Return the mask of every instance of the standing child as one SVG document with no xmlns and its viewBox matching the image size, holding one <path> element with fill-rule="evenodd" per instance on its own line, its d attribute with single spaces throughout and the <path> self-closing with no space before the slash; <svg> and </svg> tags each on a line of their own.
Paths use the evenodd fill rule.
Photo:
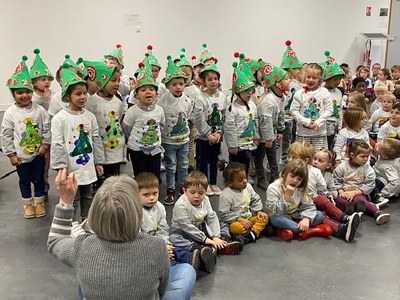
<svg viewBox="0 0 400 300">
<path fill-rule="evenodd" d="M 375 174 L 371 166 L 367 163 L 371 152 L 371 148 L 365 141 L 357 139 L 353 139 L 348 148 L 349 160 L 340 164 L 334 171 L 334 178 L 336 187 L 338 191 L 338 196 L 336 199 L 337 204 L 343 207 L 346 213 L 350 214 L 356 211 L 365 211 L 366 214 L 375 218 L 377 225 L 382 225 L 390 220 L 390 214 L 380 211 L 379 207 L 367 200 L 367 196 L 373 191 L 375 184 Z"/>
<path fill-rule="evenodd" d="M 239 242 L 226 242 L 230 239 L 229 234 L 229 230 L 226 225 L 221 226 L 216 213 L 212 208 L 209 199 L 205 194 L 208 185 L 208 181 L 205 175 L 199 171 L 194 171 L 185 178 L 184 189 L 184 193 L 177 201 L 173 210 L 170 241 L 176 246 L 192 252 L 196 249 L 200 249 L 201 257 L 203 261 L 206 271 L 210 273 L 213 271 L 216 262 L 215 255 L 217 251 L 222 254 L 238 254 L 242 249 L 242 244 Z"/>
<path fill-rule="evenodd" d="M 120 175 L 120 167 L 121 163 L 124 159 L 125 138 L 121 127 L 120 122 L 124 112 L 124 103 L 120 99 L 116 97 L 120 83 L 121 73 L 117 67 L 110 66 L 102 76 L 101 85 L 101 89 L 89 98 L 86 104 L 85 109 L 93 113 L 96 117 L 99 128 L 99 134 L 102 140 L 104 151 L 103 176 L 97 183 L 97 188 L 101 185 L 105 178 L 112 176 L 116 176 Z"/>
<path fill-rule="evenodd" d="M 359 139 L 365 141 L 369 146 L 369 136 L 367 131 L 363 127 L 366 121 L 364 115 L 364 111 L 360 108 L 350 108 L 345 111 L 343 117 L 345 124 L 346 122 L 346 127 L 341 129 L 337 135 L 335 145 L 333 149 L 336 155 L 336 165 L 340 164 L 341 161 L 345 161 L 349 158 L 348 153 L 349 155 L 348 148 L 350 143 L 355 139 Z"/>
<path fill-rule="evenodd" d="M 130 81 L 129 76 L 123 74 L 121 70 L 124 69 L 124 63 L 123 56 L 122 47 L 120 44 L 116 44 L 116 49 L 107 55 L 106 54 L 105 64 L 116 67 L 119 71 L 118 86 L 117 90 L 114 94 L 115 96 L 118 92 L 122 99 L 126 99 L 124 98 L 129 95 L 130 91 Z M 108 82 L 105 79 L 106 83 Z M 104 88 L 104 85 L 101 87 Z"/>
<path fill-rule="evenodd" d="M 328 148 L 327 140 L 326 121 L 333 113 L 332 104 L 332 99 L 327 89 L 320 86 L 322 81 L 323 69 L 319 64 L 315 63 L 307 64 L 306 71 L 306 86 L 302 89 L 296 92 L 291 107 L 292 115 L 297 122 L 296 135 L 296 140 L 304 141 L 313 145 L 315 149 Z"/>
<path fill-rule="evenodd" d="M 237 68 L 237 62 L 233 63 L 234 70 L 232 82 L 232 89 L 231 104 L 225 112 L 224 133 L 225 141 L 227 145 L 229 153 L 229 161 L 232 162 L 236 161 L 246 165 L 246 173 L 248 173 L 252 151 L 257 148 L 259 139 L 258 130 L 258 118 L 256 105 L 250 99 L 255 90 L 253 81 L 245 75 L 242 71 Z"/>
<path fill-rule="evenodd" d="M 278 141 L 282 140 L 282 135 L 285 128 L 284 109 L 284 104 L 290 83 L 289 77 L 286 71 L 267 62 L 261 69 L 263 83 L 268 92 L 261 97 L 257 104 L 257 113 L 259 121 L 260 142 L 256 151 L 255 162 L 257 178 L 257 186 L 266 190 L 269 183 L 275 181 L 278 177 L 277 144 Z M 266 154 L 271 172 L 268 183 L 265 177 L 264 160 Z"/>
<path fill-rule="evenodd" d="M 194 119 L 194 123 L 198 131 L 197 146 L 197 150 L 199 168 L 209 179 L 209 185 L 206 192 L 206 196 L 220 195 L 221 191 L 217 184 L 218 159 L 221 149 L 221 143 L 223 132 L 223 118 L 227 103 L 226 96 L 219 90 L 220 82 L 220 73 L 215 64 L 210 64 L 201 71 L 200 77 L 204 83 L 201 92 L 201 96 L 195 100 Z"/>
<path fill-rule="evenodd" d="M 386 86 L 390 92 L 393 92 L 394 88 L 394 85 L 392 81 L 391 82 L 390 70 L 386 68 L 382 68 L 382 69 L 378 71 L 377 75 L 377 79 L 374 85 L 374 89 L 375 88 L 380 85 Z"/>
<path fill-rule="evenodd" d="M 391 75 L 393 83 L 394 84 L 396 83 L 394 82 L 400 79 L 400 65 L 393 65 L 391 68 Z"/>
<path fill-rule="evenodd" d="M 202 81 L 200 77 L 199 76 L 200 73 L 204 67 L 204 64 L 197 59 L 196 56 L 192 56 L 191 58 L 192 62 L 191 63 L 193 70 L 193 83 L 196 87 L 200 89 L 202 84 Z"/>
<path fill-rule="evenodd" d="M 164 110 L 166 126 L 162 128 L 162 145 L 165 150 L 166 175 L 167 185 L 167 194 L 164 203 L 166 205 L 173 205 L 175 202 L 175 173 L 178 173 L 179 194 L 183 195 L 183 184 L 188 172 L 188 163 L 189 141 L 190 128 L 188 122 L 192 115 L 192 104 L 189 98 L 183 92 L 185 85 L 186 76 L 173 62 L 170 56 L 168 56 L 168 66 L 166 72 L 165 83 L 167 91 L 157 103 Z"/>
<path fill-rule="evenodd" d="M 379 157 L 373 168 L 376 174 L 375 187 L 371 195 L 371 200 L 380 207 L 391 200 L 399 199 L 400 189 L 400 141 L 390 138 L 385 138 L 376 144 L 375 149 Z"/>
<path fill-rule="evenodd" d="M 122 127 L 124 134 L 128 139 L 127 143 L 128 151 L 132 165 L 135 177 L 142 172 L 152 172 L 158 179 L 161 183 L 160 173 L 161 155 L 164 150 L 161 145 L 161 128 L 165 123 L 165 118 L 163 109 L 159 106 L 155 104 L 158 86 L 152 76 L 149 68 L 140 62 L 135 91 L 135 96 L 138 103 L 130 107 L 126 113 L 122 123 Z"/>
<path fill-rule="evenodd" d="M 256 193 L 251 185 L 247 181 L 245 165 L 235 162 L 230 162 L 225 168 L 223 174 L 227 187 L 225 188 L 220 196 L 219 203 L 219 208 L 221 220 L 229 224 L 230 233 L 234 235 L 238 241 L 242 241 L 243 244 L 256 240 L 267 225 L 268 221 L 268 216 L 263 210 L 262 202 L 260 196 Z"/>
<path fill-rule="evenodd" d="M 144 64 L 150 66 L 152 76 L 154 80 L 157 84 L 158 85 L 157 96 L 157 101 L 160 100 L 162 95 L 166 92 L 166 88 L 164 84 L 165 83 L 159 82 L 157 80 L 158 78 L 161 70 L 161 66 L 158 61 L 158 60 L 153 54 L 152 49 L 153 51 L 153 46 L 148 44 L 147 49 L 148 51 L 143 61 Z"/>
<path fill-rule="evenodd" d="M 338 88 L 337 88 L 345 75 L 343 71 L 336 62 L 334 58 L 330 56 L 330 51 L 325 52 L 326 57 L 325 66 L 325 87 L 331 95 L 332 101 L 332 108 L 333 112 L 331 116 L 327 120 L 327 131 L 328 149 L 332 151 L 336 135 L 342 127 L 342 94 Z"/>
<path fill-rule="evenodd" d="M 88 215 L 89 209 L 93 198 L 92 193 L 92 183 L 97 180 L 97 176 L 103 176 L 104 150 L 96 118 L 92 113 L 84 109 L 87 99 L 87 85 L 85 81 L 69 69 L 69 65 L 65 63 L 63 66 L 62 87 L 62 99 L 69 102 L 68 108 L 62 110 L 53 117 L 51 127 L 52 136 L 51 157 L 51 168 L 57 170 L 67 168 L 69 172 L 74 172 L 78 183 L 78 190 L 74 203 L 75 211 L 80 202 L 80 211 L 82 219 L 86 219 Z"/>
<path fill-rule="evenodd" d="M 395 96 L 391 93 L 386 93 L 383 97 L 381 103 L 381 108 L 377 109 L 372 115 L 370 119 L 371 125 L 372 125 L 372 129 L 369 133 L 371 138 L 375 141 L 377 140 L 377 136 L 380 129 L 387 121 L 389 121 L 390 112 L 396 100 Z"/>
<path fill-rule="evenodd" d="M 44 205 L 45 187 L 44 177 L 45 155 L 48 150 L 51 139 L 49 118 L 44 108 L 37 104 L 32 102 L 33 89 L 31 85 L 31 79 L 26 64 L 27 57 L 23 55 L 21 63 L 17 67 L 14 73 L 6 83 L 16 103 L 5 111 L 1 127 L 2 145 L 2 152 L 10 158 L 10 163 L 17 168 L 17 173 L 19 177 L 19 186 L 22 198 L 25 219 L 45 216 L 47 212 Z M 31 183 L 34 187 L 34 196 L 32 197 Z"/>
<path fill-rule="evenodd" d="M 287 152 L 292 140 L 293 124 L 293 118 L 292 113 L 290 109 L 295 93 L 303 87 L 300 81 L 300 72 L 302 67 L 302 63 L 298 59 L 296 53 L 291 46 L 291 41 L 286 41 L 286 45 L 287 47 L 282 57 L 281 67 L 288 72 L 289 80 L 290 78 L 289 92 L 285 100 L 284 106 L 285 120 L 285 128 L 282 135 L 282 142 L 280 163 L 279 164 L 283 166 L 287 163 Z"/>
<path fill-rule="evenodd" d="M 389 122 L 386 122 L 381 128 L 378 133 L 377 141 L 379 142 L 380 141 L 385 138 L 394 138 L 400 140 L 400 103 L 396 103 L 392 108 L 390 111 L 389 120 Z"/>
<path fill-rule="evenodd" d="M 369 112 L 372 114 L 377 110 L 381 108 L 382 106 L 381 101 L 382 103 L 383 96 L 388 92 L 388 88 L 386 86 L 382 85 L 379 85 L 374 88 L 374 91 L 376 98 L 372 104 L 371 104 Z"/>
<path fill-rule="evenodd" d="M 326 224 L 322 224 L 323 216 L 322 212 L 317 211 L 312 201 L 309 197 L 307 192 L 308 178 L 308 172 L 307 165 L 302 161 L 298 159 L 293 159 L 286 164 L 281 173 L 279 178 L 268 187 L 265 208 L 269 216 L 270 223 L 276 230 L 277 235 L 284 240 L 290 240 L 297 236 L 302 240 L 314 235 L 331 236 L 332 232 L 331 228 Z"/>
</svg>

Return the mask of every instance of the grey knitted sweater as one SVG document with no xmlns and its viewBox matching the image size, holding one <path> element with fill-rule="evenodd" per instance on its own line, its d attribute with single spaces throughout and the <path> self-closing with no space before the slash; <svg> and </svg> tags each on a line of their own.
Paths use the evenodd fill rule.
<svg viewBox="0 0 400 300">
<path fill-rule="evenodd" d="M 48 239 L 48 251 L 66 264 L 74 268 L 80 285 L 86 299 L 159 299 L 159 295 L 163 294 L 168 284 L 170 265 L 164 241 L 141 233 L 132 241 L 119 243 L 102 240 L 95 235 L 86 234 L 75 238 L 70 238 L 70 230 L 74 208 L 63 208 L 59 203 L 55 210 L 54 217 Z"/>
</svg>

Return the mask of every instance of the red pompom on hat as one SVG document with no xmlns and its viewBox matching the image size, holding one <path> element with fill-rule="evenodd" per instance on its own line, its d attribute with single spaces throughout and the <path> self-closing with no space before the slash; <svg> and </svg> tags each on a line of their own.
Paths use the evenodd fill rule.
<svg viewBox="0 0 400 300">
<path fill-rule="evenodd" d="M 291 45 L 291 41 L 289 40 L 288 39 L 285 43 L 286 46 L 290 46 Z"/>
<path fill-rule="evenodd" d="M 239 52 L 235 52 L 234 55 L 235 58 L 239 58 L 240 55 Z"/>
</svg>

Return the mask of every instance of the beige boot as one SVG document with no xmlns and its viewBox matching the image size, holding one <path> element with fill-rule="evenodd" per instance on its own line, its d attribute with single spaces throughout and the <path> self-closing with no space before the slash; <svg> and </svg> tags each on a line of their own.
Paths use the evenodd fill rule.
<svg viewBox="0 0 400 300">
<path fill-rule="evenodd" d="M 40 196 L 42 197 L 34 197 L 34 211 L 37 218 L 46 216 L 47 213 L 44 204 L 44 196 Z"/>
<path fill-rule="evenodd" d="M 33 199 L 31 198 L 22 198 L 23 202 L 24 212 L 24 217 L 27 219 L 35 218 L 35 213 L 33 205 Z"/>
</svg>

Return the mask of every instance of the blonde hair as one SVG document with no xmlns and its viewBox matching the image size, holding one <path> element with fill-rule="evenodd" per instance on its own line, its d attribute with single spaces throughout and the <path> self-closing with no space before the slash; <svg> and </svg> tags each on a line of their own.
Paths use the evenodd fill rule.
<svg viewBox="0 0 400 300">
<path fill-rule="evenodd" d="M 90 209 L 88 219 L 89 225 L 98 237 L 106 241 L 119 242 L 131 241 L 138 235 L 142 220 L 142 206 L 140 202 L 137 183 L 134 180 L 126 175 L 108 177 L 103 184 L 98 190 L 95 195 Z"/>
<path fill-rule="evenodd" d="M 375 93 L 380 92 L 387 93 L 388 91 L 388 87 L 385 85 L 377 85 L 374 89 L 374 91 Z"/>
<path fill-rule="evenodd" d="M 159 188 L 159 181 L 157 177 L 152 173 L 148 172 L 140 172 L 135 178 L 135 180 L 137 183 L 139 190 L 143 189 L 158 188 Z"/>
<path fill-rule="evenodd" d="M 299 159 L 295 159 L 288 162 L 283 169 L 280 175 L 282 179 L 282 183 L 284 184 L 289 173 L 290 173 L 294 176 L 298 176 L 298 177 L 302 178 L 302 181 L 298 187 L 301 191 L 304 196 L 308 198 L 307 188 L 308 186 L 308 168 L 306 164 L 303 160 Z"/>
<path fill-rule="evenodd" d="M 380 149 L 383 154 L 384 155 L 388 157 L 388 159 L 395 159 L 400 157 L 400 141 L 396 139 L 392 138 L 386 138 L 382 140 Z"/>
<path fill-rule="evenodd" d="M 343 115 L 343 119 L 345 123 L 347 126 L 348 127 L 353 130 L 357 130 L 359 129 L 358 126 L 360 125 L 360 121 L 362 120 L 364 112 L 362 108 L 356 107 L 358 108 L 351 108 L 347 109 Z"/>
<path fill-rule="evenodd" d="M 391 100 L 393 105 L 394 104 L 396 103 L 396 98 L 394 94 L 389 92 L 388 92 L 383 96 L 383 100 L 386 99 Z"/>
<path fill-rule="evenodd" d="M 366 105 L 367 99 L 364 94 L 360 93 L 356 91 L 353 91 L 349 96 L 349 97 L 353 97 L 354 99 L 357 103 L 358 107 L 362 109 L 366 112 L 367 112 L 367 108 Z"/>
<path fill-rule="evenodd" d="M 315 151 L 314 147 L 310 144 L 303 141 L 297 141 L 290 145 L 290 146 L 288 150 L 288 155 L 293 156 L 302 160 L 308 159 L 308 163 L 311 163 L 315 153 Z"/>
<path fill-rule="evenodd" d="M 201 186 L 207 189 L 208 185 L 208 180 L 206 176 L 202 172 L 198 171 L 194 171 L 190 173 L 189 173 L 185 179 L 184 184 L 184 188 L 186 189 L 193 186 Z"/>
</svg>

